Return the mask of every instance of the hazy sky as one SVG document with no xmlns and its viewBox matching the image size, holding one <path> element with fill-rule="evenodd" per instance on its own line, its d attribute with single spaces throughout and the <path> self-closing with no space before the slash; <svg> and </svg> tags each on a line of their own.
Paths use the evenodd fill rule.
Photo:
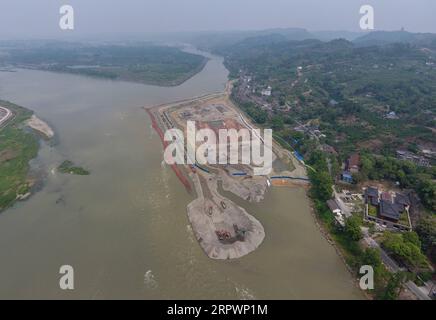
<svg viewBox="0 0 436 320">
<path fill-rule="evenodd" d="M 99 34 L 159 32 L 188 31 L 261 29 L 281 27 L 302 27 L 311 30 L 359 30 L 359 7 L 364 4 L 372 4 L 375 10 L 375 28 L 381 30 L 397 30 L 404 26 L 409 31 L 436 32 L 436 0 L 0 0 L 0 38 L 25 38 L 63 36 L 66 31 L 61 32 L 58 24 L 60 16 L 59 7 L 64 4 L 72 5 L 75 11 L 75 30 L 67 32 L 76 36 L 83 36 Z"/>
</svg>

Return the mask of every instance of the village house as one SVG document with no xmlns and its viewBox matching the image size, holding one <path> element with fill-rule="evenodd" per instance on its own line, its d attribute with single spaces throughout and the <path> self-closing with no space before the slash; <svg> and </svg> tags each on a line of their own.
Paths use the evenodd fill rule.
<svg viewBox="0 0 436 320">
<path fill-rule="evenodd" d="M 377 188 L 369 187 L 366 190 L 365 195 L 365 199 L 366 203 L 370 204 L 374 206 L 378 206 L 379 202 L 379 192 Z"/>
<path fill-rule="evenodd" d="M 341 176 L 341 180 L 344 182 L 352 184 L 354 181 L 351 173 L 346 171 L 345 171 L 343 172 L 342 172 Z"/>
<path fill-rule="evenodd" d="M 346 161 L 345 166 L 345 171 L 350 172 L 351 174 L 360 172 L 359 171 L 360 161 L 360 156 L 358 153 L 354 153 L 356 154 L 352 154 Z"/>
<path fill-rule="evenodd" d="M 263 89 L 261 92 L 261 95 L 264 96 L 271 96 L 272 94 L 272 87 L 270 86 L 268 86 L 267 89 Z"/>
<path fill-rule="evenodd" d="M 338 154 L 334 147 L 331 146 L 327 144 L 323 144 L 321 147 L 321 149 L 322 151 L 327 153 L 330 154 L 337 156 Z"/>
<path fill-rule="evenodd" d="M 329 208 L 334 214 L 339 215 L 337 214 L 342 214 L 342 212 L 340 208 L 334 199 L 332 199 L 327 201 L 327 204 Z"/>
<path fill-rule="evenodd" d="M 431 165 L 430 160 L 423 156 L 419 156 L 409 151 L 398 150 L 396 151 L 397 155 L 397 158 L 404 161 L 410 161 L 414 163 L 415 165 L 425 167 L 430 167 Z"/>
<path fill-rule="evenodd" d="M 350 156 L 345 162 L 345 169 L 342 173 L 341 176 L 341 180 L 344 182 L 349 183 L 353 183 L 354 181 L 353 177 L 352 175 L 357 173 L 359 172 L 360 162 L 360 154 L 356 153 Z"/>
<path fill-rule="evenodd" d="M 400 230 L 411 230 L 410 222 L 407 222 L 410 205 L 410 200 L 407 195 L 399 193 L 381 192 L 376 188 L 372 187 L 368 187 L 365 191 L 364 197 L 367 208 L 366 209 L 365 216 L 366 220 L 372 221 L 389 228 Z M 406 214 L 407 219 L 400 221 L 403 214 Z"/>
<path fill-rule="evenodd" d="M 343 216 L 342 211 L 337 203 L 335 199 L 331 199 L 327 201 L 327 204 L 329 208 L 331 211 L 335 216 L 336 224 L 337 222 L 340 226 L 344 227 L 345 225 L 344 217 Z"/>
<path fill-rule="evenodd" d="M 385 117 L 386 117 L 386 119 L 394 120 L 399 118 L 396 113 L 395 111 L 390 111 L 392 112 L 387 113 Z"/>
</svg>

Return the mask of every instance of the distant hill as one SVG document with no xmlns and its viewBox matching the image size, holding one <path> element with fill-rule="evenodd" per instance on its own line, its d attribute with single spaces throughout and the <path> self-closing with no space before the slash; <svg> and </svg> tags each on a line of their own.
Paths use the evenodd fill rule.
<svg viewBox="0 0 436 320">
<path fill-rule="evenodd" d="M 271 29 L 256 31 L 238 31 L 216 32 L 210 32 L 200 33 L 190 36 L 190 38 L 185 40 L 200 48 L 214 51 L 220 48 L 234 45 L 247 39 L 259 37 L 267 37 L 272 36 L 277 40 L 280 38 L 284 40 L 297 40 L 314 39 L 317 37 L 305 29 L 299 28 L 285 28 L 281 29 Z"/>
<path fill-rule="evenodd" d="M 367 33 L 362 32 L 342 31 L 311 31 L 311 32 L 315 37 L 315 38 L 320 40 L 323 41 L 329 41 L 337 39 L 345 39 L 349 41 L 352 41 L 366 34 Z"/>
<path fill-rule="evenodd" d="M 200 48 L 215 51 L 219 51 L 223 48 L 239 44 L 247 40 L 253 42 L 258 41 L 267 43 L 269 42 L 276 43 L 282 41 L 300 41 L 314 39 L 326 42 L 339 39 L 344 39 L 348 41 L 352 41 L 356 46 L 377 46 L 395 43 L 407 43 L 436 48 L 436 34 L 428 33 L 413 33 L 406 31 L 384 31 L 362 32 L 340 31 L 311 31 L 301 28 L 281 28 L 276 29 L 270 29 L 255 31 L 235 31 L 198 33 L 190 36 L 187 41 Z"/>
<path fill-rule="evenodd" d="M 393 43 L 407 43 L 421 45 L 427 45 L 436 46 L 436 34 L 428 33 L 413 33 L 405 31 L 375 31 L 364 35 L 354 40 L 355 44 L 360 46 L 383 45 Z"/>
</svg>

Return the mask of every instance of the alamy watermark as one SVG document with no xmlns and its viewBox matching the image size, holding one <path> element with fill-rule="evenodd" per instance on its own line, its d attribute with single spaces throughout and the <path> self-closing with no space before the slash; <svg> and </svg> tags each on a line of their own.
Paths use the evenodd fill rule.
<svg viewBox="0 0 436 320">
<path fill-rule="evenodd" d="M 61 274 L 62 275 L 59 281 L 59 285 L 60 289 L 65 290 L 74 290 L 74 270 L 72 266 L 68 265 L 63 265 L 60 267 L 59 274 Z"/>
<path fill-rule="evenodd" d="M 362 30 L 374 30 L 375 26 L 374 21 L 374 7 L 370 5 L 361 5 L 359 13 L 360 11 L 361 16 L 359 21 L 359 25 Z M 62 5 L 59 10 L 61 16 L 59 22 L 59 27 L 63 30 L 74 30 L 74 8 L 70 5 Z"/>
<path fill-rule="evenodd" d="M 169 143 L 165 149 L 164 154 L 164 160 L 168 165 L 183 164 L 217 165 L 238 164 L 251 165 L 253 168 L 253 175 L 268 175 L 272 170 L 272 163 L 273 159 L 272 150 L 272 129 L 267 129 L 263 130 L 263 138 L 259 129 L 255 129 L 249 130 L 244 128 L 239 130 L 233 129 L 218 129 L 218 138 L 215 131 L 209 128 L 204 128 L 197 130 L 196 121 L 187 121 L 186 139 L 183 131 L 179 129 L 170 129 L 165 132 L 164 140 Z"/>
<path fill-rule="evenodd" d="M 61 17 L 59 21 L 59 27 L 63 30 L 74 30 L 74 10 L 72 6 L 70 5 L 64 5 L 60 7 L 59 12 L 61 15 Z"/>
<path fill-rule="evenodd" d="M 373 290 L 374 288 L 374 271 L 373 267 L 368 265 L 364 265 L 363 267 L 362 265 L 359 271 L 359 274 L 363 275 L 360 279 L 359 285 L 362 290 Z"/>
<path fill-rule="evenodd" d="M 360 13 L 362 16 L 360 19 L 359 24 L 361 29 L 364 30 L 374 30 L 375 26 L 374 15 L 374 8 L 370 5 L 362 5 L 360 9 Z"/>
</svg>

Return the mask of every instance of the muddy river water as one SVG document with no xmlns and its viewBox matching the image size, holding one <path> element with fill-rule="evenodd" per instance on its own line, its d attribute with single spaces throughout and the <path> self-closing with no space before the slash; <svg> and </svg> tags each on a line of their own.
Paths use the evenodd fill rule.
<svg viewBox="0 0 436 320">
<path fill-rule="evenodd" d="M 303 189 L 271 188 L 264 202 L 256 205 L 237 200 L 264 225 L 266 236 L 264 243 L 253 253 L 235 261 L 214 261 L 205 255 L 195 239 L 187 219 L 186 206 L 193 198 L 180 183 L 171 168 L 163 164 L 162 145 L 142 107 L 224 90 L 228 73 L 219 57 L 212 56 L 204 70 L 180 86 L 169 88 L 95 79 L 86 77 L 37 71 L 0 72 L 0 98 L 27 107 L 52 126 L 56 134 L 54 145 L 43 144 L 38 157 L 31 163 L 35 169 L 47 173 L 42 188 L 29 199 L 0 214 L 0 298 L 73 298 L 96 299 L 123 298 L 146 299 L 162 298 L 199 299 L 273 299 L 325 298 L 330 299 L 359 299 L 363 298 L 336 252 L 321 235 L 310 212 L 309 203 Z M 66 158 L 92 171 L 90 176 L 65 176 L 51 170 Z M 59 287 L 59 267 L 70 264 L 74 269 L 75 290 L 63 292 Z"/>
</svg>

